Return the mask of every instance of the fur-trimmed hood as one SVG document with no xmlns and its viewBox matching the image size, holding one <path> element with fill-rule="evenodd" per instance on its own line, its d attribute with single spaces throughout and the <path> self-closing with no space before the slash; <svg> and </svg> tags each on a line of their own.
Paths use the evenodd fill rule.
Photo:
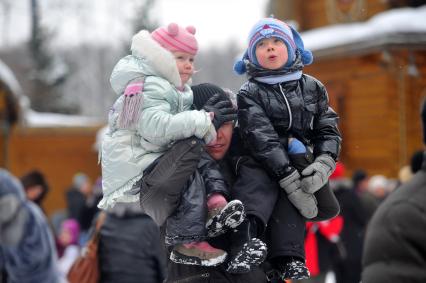
<svg viewBox="0 0 426 283">
<path fill-rule="evenodd" d="M 173 54 L 169 51 L 165 49 L 153 39 L 147 30 L 143 30 L 133 36 L 131 47 L 132 55 L 129 55 L 121 59 L 114 68 L 110 80 L 111 84 L 115 92 L 120 95 L 131 80 L 143 76 L 152 75 L 161 77 L 168 81 L 176 87 L 181 87 L 181 80 Z"/>
</svg>

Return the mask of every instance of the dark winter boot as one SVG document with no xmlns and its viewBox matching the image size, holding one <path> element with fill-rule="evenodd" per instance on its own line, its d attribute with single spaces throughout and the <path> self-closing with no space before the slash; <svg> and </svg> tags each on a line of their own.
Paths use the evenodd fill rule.
<svg viewBox="0 0 426 283">
<path fill-rule="evenodd" d="M 236 228 L 230 236 L 231 241 L 230 260 L 226 270 L 230 273 L 247 273 L 254 267 L 260 265 L 265 260 L 267 253 L 267 249 L 266 244 L 257 238 L 258 230 L 256 220 L 254 217 L 249 217 L 243 221 L 243 223 Z"/>
<path fill-rule="evenodd" d="M 223 263 L 226 258 L 227 254 L 225 251 L 212 247 L 209 243 L 205 242 L 197 242 L 186 244 L 181 244 L 174 247 L 172 251 L 170 256 L 170 260 L 176 263 L 183 264 L 191 265 L 210 266 L 215 266 Z"/>
<path fill-rule="evenodd" d="M 235 228 L 242 223 L 245 217 L 244 207 L 240 200 L 234 200 L 222 206 L 217 206 L 209 209 L 208 214 L 208 220 L 206 223 L 206 227 L 209 238 L 220 236 L 219 235 L 223 234 L 229 230 Z"/>
<path fill-rule="evenodd" d="M 285 280 L 289 279 L 294 280 L 298 280 L 307 279 L 310 277 L 310 273 L 305 263 L 302 259 L 295 257 L 287 256 L 289 257 L 280 257 L 277 261 L 277 268 L 281 273 L 281 279 Z"/>
</svg>

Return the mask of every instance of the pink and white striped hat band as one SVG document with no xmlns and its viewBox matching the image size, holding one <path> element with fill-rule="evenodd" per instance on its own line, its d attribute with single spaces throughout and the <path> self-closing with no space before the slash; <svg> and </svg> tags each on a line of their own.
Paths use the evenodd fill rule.
<svg viewBox="0 0 426 283">
<path fill-rule="evenodd" d="M 196 31 L 195 27 L 189 26 L 185 28 L 181 27 L 175 23 L 171 23 L 166 27 L 162 27 L 158 28 L 151 33 L 152 38 L 156 41 L 163 47 L 171 52 L 178 51 L 184 52 L 188 53 L 192 55 L 196 55 L 198 48 L 198 44 L 196 39 L 194 35 Z"/>
</svg>

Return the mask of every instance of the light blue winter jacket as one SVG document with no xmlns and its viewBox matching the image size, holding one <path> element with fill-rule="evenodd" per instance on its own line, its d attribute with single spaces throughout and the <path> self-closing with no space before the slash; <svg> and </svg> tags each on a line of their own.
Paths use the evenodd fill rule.
<svg viewBox="0 0 426 283">
<path fill-rule="evenodd" d="M 141 31 L 132 38 L 132 54 L 121 59 L 114 68 L 110 80 L 113 89 L 119 96 L 110 111 L 109 115 L 108 130 L 102 141 L 101 155 L 103 198 L 98 206 L 103 209 L 111 208 L 116 202 L 136 202 L 140 200 L 136 190 L 131 190 L 137 181 L 142 177 L 144 169 L 167 150 L 175 141 L 192 136 L 203 138 L 213 126 L 208 114 L 204 111 L 190 110 L 193 100 L 192 92 L 189 86 L 185 85 L 182 92 L 177 89 L 181 83 L 175 60 L 171 52 L 166 50 L 153 40 L 148 31 Z M 123 92 L 130 81 L 144 77 L 144 85 L 142 107 L 138 113 L 137 122 L 129 128 L 120 128 L 118 121 L 119 117 L 123 108 L 124 98 Z"/>
</svg>

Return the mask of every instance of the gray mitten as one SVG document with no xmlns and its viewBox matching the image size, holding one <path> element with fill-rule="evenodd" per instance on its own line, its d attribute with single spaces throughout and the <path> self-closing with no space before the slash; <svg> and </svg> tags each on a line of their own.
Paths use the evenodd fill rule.
<svg viewBox="0 0 426 283">
<path fill-rule="evenodd" d="M 204 136 L 203 139 L 206 145 L 210 144 L 210 143 L 215 141 L 217 137 L 217 134 L 213 123 L 212 123 L 209 128 L 207 132 Z"/>
<path fill-rule="evenodd" d="M 285 190 L 291 203 L 297 208 L 301 215 L 308 219 L 315 218 L 313 217 L 317 216 L 318 211 L 316 198 L 312 194 L 306 193 L 301 189 L 300 184 L 301 184 L 300 180 L 300 176 L 296 169 L 290 174 L 284 178 L 279 181 L 280 186 Z"/>
<path fill-rule="evenodd" d="M 311 219 L 317 216 L 318 212 L 317 201 L 314 195 L 304 192 L 301 188 L 297 188 L 293 193 L 288 194 L 288 197 L 290 201 L 298 210 L 302 216 L 308 219 Z"/>
<path fill-rule="evenodd" d="M 290 170 L 291 173 L 279 181 L 279 184 L 281 188 L 282 188 L 289 194 L 293 192 L 297 189 L 300 188 L 301 183 L 300 180 L 300 175 L 296 169 L 292 168 Z"/>
<path fill-rule="evenodd" d="M 322 154 L 316 158 L 314 162 L 304 169 L 301 174 L 304 176 L 301 181 L 301 187 L 304 192 L 312 194 L 317 191 L 327 183 L 328 179 L 334 170 L 336 166 L 336 164 L 333 158 L 327 154 Z"/>
</svg>

